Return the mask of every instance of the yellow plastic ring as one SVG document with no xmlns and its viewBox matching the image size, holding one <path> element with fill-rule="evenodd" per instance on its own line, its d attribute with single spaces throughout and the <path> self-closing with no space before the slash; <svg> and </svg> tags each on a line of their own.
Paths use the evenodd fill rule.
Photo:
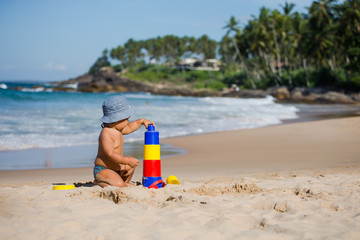
<svg viewBox="0 0 360 240">
<path fill-rule="evenodd" d="M 53 185 L 53 190 L 66 190 L 75 189 L 75 185 L 55 185 L 54 187 Z"/>
</svg>

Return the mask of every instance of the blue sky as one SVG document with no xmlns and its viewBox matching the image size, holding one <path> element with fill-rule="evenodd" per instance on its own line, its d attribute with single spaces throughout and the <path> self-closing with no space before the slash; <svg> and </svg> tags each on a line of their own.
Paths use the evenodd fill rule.
<svg viewBox="0 0 360 240">
<path fill-rule="evenodd" d="M 173 34 L 180 37 L 184 35 L 198 37 L 206 33 L 212 39 L 219 41 L 227 31 L 222 28 L 232 15 L 244 25 L 252 15 L 258 16 L 260 7 L 264 6 L 273 9 L 280 9 L 280 5 L 284 5 L 285 0 L 225 0 L 221 1 L 209 0 L 184 0 L 180 1 L 158 0 L 64 0 L 1 0 L 0 5 L 0 81 L 13 80 L 33 80 L 48 81 L 65 80 L 85 73 L 105 48 L 110 49 L 124 43 L 130 38 L 137 40 L 144 40 L 148 38 Z M 295 11 L 306 12 L 305 7 L 310 6 L 312 0 L 292 0 L 296 4 Z"/>
</svg>

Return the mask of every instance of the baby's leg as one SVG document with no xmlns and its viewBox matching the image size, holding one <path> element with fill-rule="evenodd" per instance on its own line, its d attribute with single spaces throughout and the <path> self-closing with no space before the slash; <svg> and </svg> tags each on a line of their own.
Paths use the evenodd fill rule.
<svg viewBox="0 0 360 240">
<path fill-rule="evenodd" d="M 97 173 L 95 180 L 95 184 L 97 184 L 102 187 L 105 187 L 109 185 L 114 186 L 121 187 L 125 187 L 126 185 L 124 181 L 119 175 L 118 173 L 112 170 L 108 169 L 104 169 Z"/>
</svg>

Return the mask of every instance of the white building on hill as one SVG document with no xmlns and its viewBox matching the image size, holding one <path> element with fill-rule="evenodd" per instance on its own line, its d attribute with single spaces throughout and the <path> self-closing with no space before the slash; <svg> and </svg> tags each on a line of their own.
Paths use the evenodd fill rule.
<svg viewBox="0 0 360 240">
<path fill-rule="evenodd" d="M 174 67 L 178 69 L 193 70 L 213 71 L 219 71 L 220 69 L 220 61 L 216 59 L 210 59 L 202 60 L 194 58 L 187 58 L 183 60 L 179 62 L 179 64 Z"/>
</svg>

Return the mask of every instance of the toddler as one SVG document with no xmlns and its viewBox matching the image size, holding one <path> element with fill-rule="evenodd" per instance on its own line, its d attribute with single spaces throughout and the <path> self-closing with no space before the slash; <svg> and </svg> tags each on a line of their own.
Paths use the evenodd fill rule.
<svg viewBox="0 0 360 240">
<path fill-rule="evenodd" d="M 123 187 L 132 185 L 130 181 L 134 173 L 135 169 L 140 163 L 136 158 L 129 156 L 123 156 L 123 143 L 124 141 L 123 136 L 138 130 L 143 124 L 147 129 L 149 124 L 155 125 L 154 123 L 146 119 L 138 119 L 129 123 L 129 118 L 136 112 L 124 97 L 116 95 L 110 97 L 105 100 L 102 106 L 103 112 L 103 116 L 100 120 L 103 122 L 102 126 L 103 128 L 99 136 L 98 153 L 95 161 L 94 172 L 95 184 L 105 187 L 109 185 L 114 186 Z"/>
</svg>

